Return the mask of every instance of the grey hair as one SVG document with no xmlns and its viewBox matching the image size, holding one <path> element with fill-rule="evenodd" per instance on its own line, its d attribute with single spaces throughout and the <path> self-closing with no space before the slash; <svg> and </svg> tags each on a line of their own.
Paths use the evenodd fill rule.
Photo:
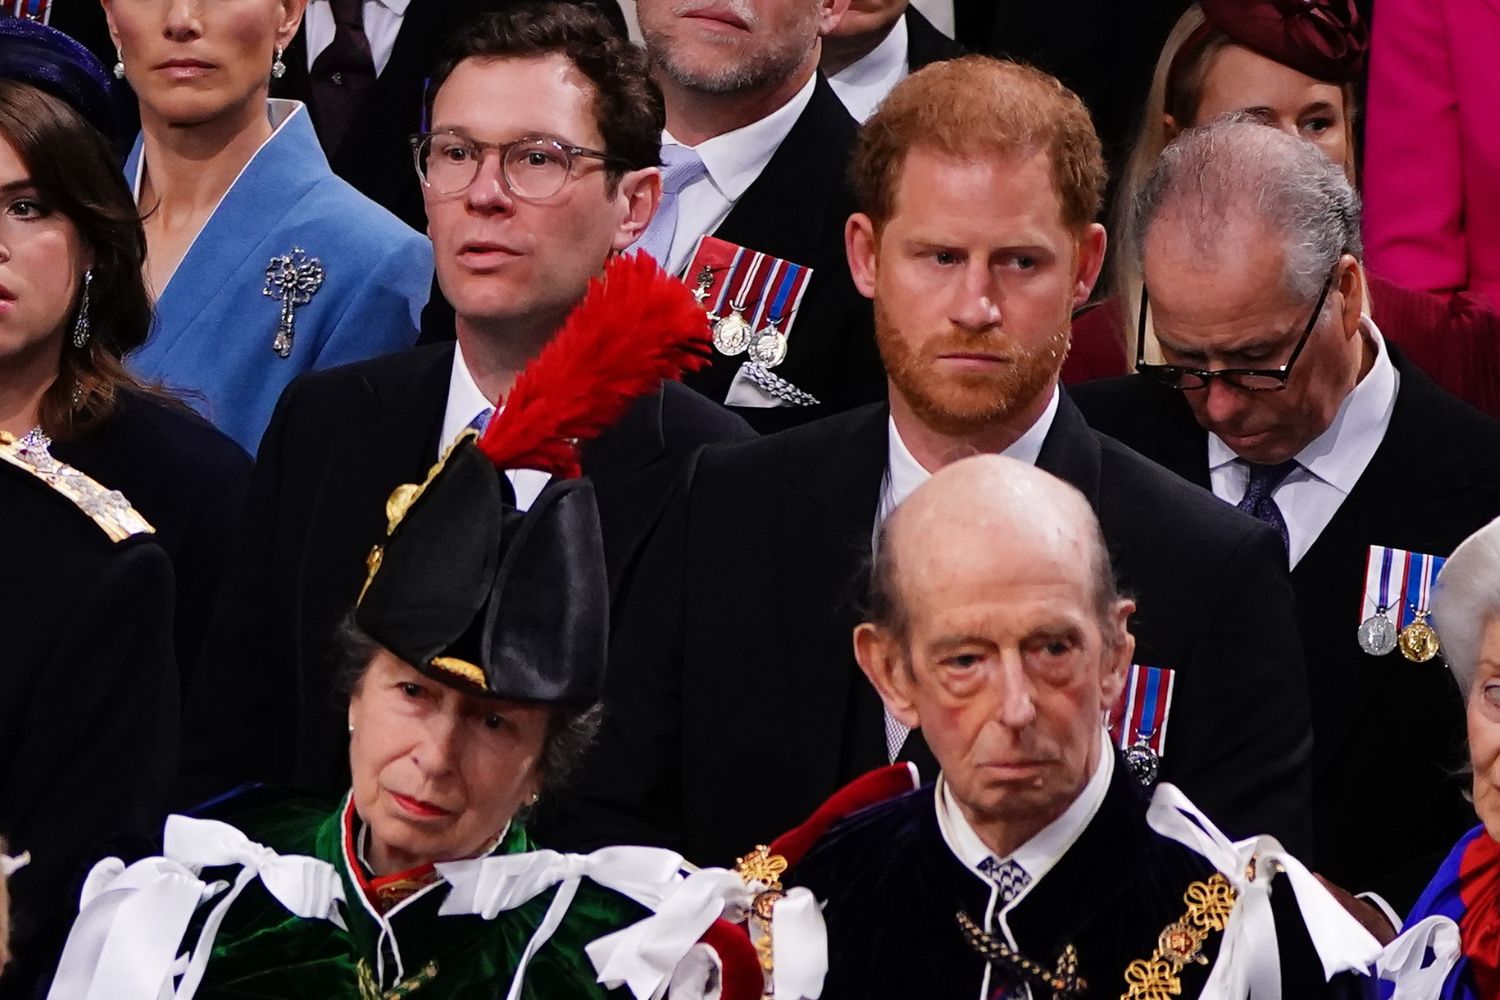
<svg viewBox="0 0 1500 1000">
<path fill-rule="evenodd" d="M 1234 249 L 1222 241 L 1227 223 L 1244 219 L 1256 221 L 1284 240 L 1286 290 L 1299 301 L 1312 301 L 1343 254 L 1363 260 L 1360 199 L 1344 172 L 1315 145 L 1266 126 L 1246 114 L 1236 113 L 1184 131 L 1164 149 L 1155 167 L 1133 201 L 1133 245 L 1128 249 L 1139 272 L 1144 270 L 1144 247 L 1152 224 L 1166 217 L 1181 228 L 1202 256 L 1212 258 Z"/>
<path fill-rule="evenodd" d="M 1446 561 L 1439 575 L 1433 595 L 1433 623 L 1438 632 L 1446 661 L 1466 698 L 1474 682 L 1484 632 L 1489 623 L 1500 616 L 1500 517 L 1465 539 Z"/>
</svg>

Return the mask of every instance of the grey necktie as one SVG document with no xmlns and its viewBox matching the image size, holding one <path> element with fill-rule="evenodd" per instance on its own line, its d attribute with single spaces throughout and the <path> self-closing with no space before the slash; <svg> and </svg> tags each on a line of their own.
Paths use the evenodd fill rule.
<svg viewBox="0 0 1500 1000">
<path fill-rule="evenodd" d="M 637 243 L 638 250 L 649 255 L 665 268 L 674 243 L 679 217 L 678 200 L 681 189 L 707 173 L 707 168 L 696 151 L 691 148 L 677 145 L 667 145 L 662 148 L 662 198 L 655 214 Z"/>
</svg>

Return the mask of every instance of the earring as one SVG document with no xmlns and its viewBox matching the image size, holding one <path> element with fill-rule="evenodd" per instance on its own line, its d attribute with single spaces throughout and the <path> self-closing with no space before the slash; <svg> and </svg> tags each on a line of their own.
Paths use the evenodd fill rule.
<svg viewBox="0 0 1500 1000">
<path fill-rule="evenodd" d="M 116 79 L 123 79 L 125 76 L 125 66 L 123 60 L 123 54 L 117 48 L 117 60 L 113 67 L 113 74 Z"/>
<path fill-rule="evenodd" d="M 72 342 L 75 347 L 81 349 L 86 347 L 90 339 L 89 300 L 92 274 L 91 269 L 85 271 L 81 300 L 72 334 Z"/>
<path fill-rule="evenodd" d="M 354 734 L 355 730 L 354 726 L 351 722 L 348 726 L 348 733 L 351 737 Z"/>
<path fill-rule="evenodd" d="M 276 79 L 281 79 L 284 75 L 286 71 L 286 67 L 282 59 L 284 48 L 279 46 L 276 49 L 275 57 L 271 69 L 271 76 Z"/>
</svg>

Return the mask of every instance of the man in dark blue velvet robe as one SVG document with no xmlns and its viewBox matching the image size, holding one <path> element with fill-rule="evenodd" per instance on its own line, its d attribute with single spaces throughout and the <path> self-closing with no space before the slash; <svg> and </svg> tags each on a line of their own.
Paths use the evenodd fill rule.
<svg viewBox="0 0 1500 1000">
<path fill-rule="evenodd" d="M 941 768 L 937 781 L 836 824 L 791 871 L 789 882 L 810 887 L 825 905 L 830 965 L 824 1000 L 859 997 L 1004 998 L 1200 996 L 1210 980 L 1227 988 L 1217 996 L 1259 995 L 1277 981 L 1284 997 L 1360 997 L 1365 983 L 1347 972 L 1371 960 L 1379 947 L 1295 859 L 1268 837 L 1233 845 L 1171 784 L 1148 791 L 1150 755 L 1138 748 L 1123 756 L 1108 742 L 1103 720 L 1126 677 L 1135 645 L 1126 624 L 1135 605 L 1117 593 L 1098 523 L 1082 494 L 1046 473 L 1004 456 L 979 456 L 946 467 L 913 493 L 885 524 L 877 551 L 870 620 L 855 631 L 856 657 L 895 720 L 924 734 Z"/>
</svg>

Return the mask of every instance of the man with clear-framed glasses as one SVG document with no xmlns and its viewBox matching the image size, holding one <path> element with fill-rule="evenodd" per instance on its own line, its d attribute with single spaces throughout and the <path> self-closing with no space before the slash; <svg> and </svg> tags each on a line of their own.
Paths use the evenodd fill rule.
<svg viewBox="0 0 1500 1000">
<path fill-rule="evenodd" d="M 1464 722 L 1460 702 L 1439 656 L 1441 624 L 1427 622 L 1432 578 L 1451 548 L 1500 512 L 1500 424 L 1440 390 L 1384 337 L 1366 312 L 1358 197 L 1346 179 L 1314 146 L 1254 123 L 1228 120 L 1184 133 L 1165 153 L 1138 200 L 1140 253 L 1146 283 L 1137 374 L 1079 388 L 1072 393 L 1091 424 L 1276 528 L 1288 550 L 1312 697 L 1314 744 L 1314 829 L 1319 871 L 1339 884 L 1378 890 L 1399 909 L 1410 904 L 1449 840 L 1474 822 L 1457 777 Z"/>
<path fill-rule="evenodd" d="M 485 424 L 525 363 L 545 347 L 608 258 L 633 244 L 657 207 L 662 103 L 640 50 L 617 36 L 603 16 L 582 5 L 526 5 L 481 19 L 460 34 L 429 84 L 428 129 L 410 140 L 414 173 L 422 187 L 439 286 L 454 309 L 454 341 L 425 346 L 294 382 L 283 396 L 260 448 L 245 533 L 233 558 L 229 587 L 208 642 L 218 669 L 190 697 L 185 723 L 183 798 L 192 802 L 247 780 L 262 780 L 337 795 L 346 781 L 345 722 L 337 706 L 332 636 L 359 593 L 370 540 L 384 532 L 386 499 L 400 483 L 418 481 L 461 432 Z M 754 436 L 742 420 L 682 385 L 670 384 L 641 400 L 613 427 L 583 449 L 582 466 L 596 486 L 609 572 L 616 576 L 644 538 L 682 461 L 702 444 Z M 525 509 L 547 483 L 547 475 L 523 469 L 510 475 L 519 506 Z M 224 704 L 240 709 L 226 724 Z"/>
</svg>

